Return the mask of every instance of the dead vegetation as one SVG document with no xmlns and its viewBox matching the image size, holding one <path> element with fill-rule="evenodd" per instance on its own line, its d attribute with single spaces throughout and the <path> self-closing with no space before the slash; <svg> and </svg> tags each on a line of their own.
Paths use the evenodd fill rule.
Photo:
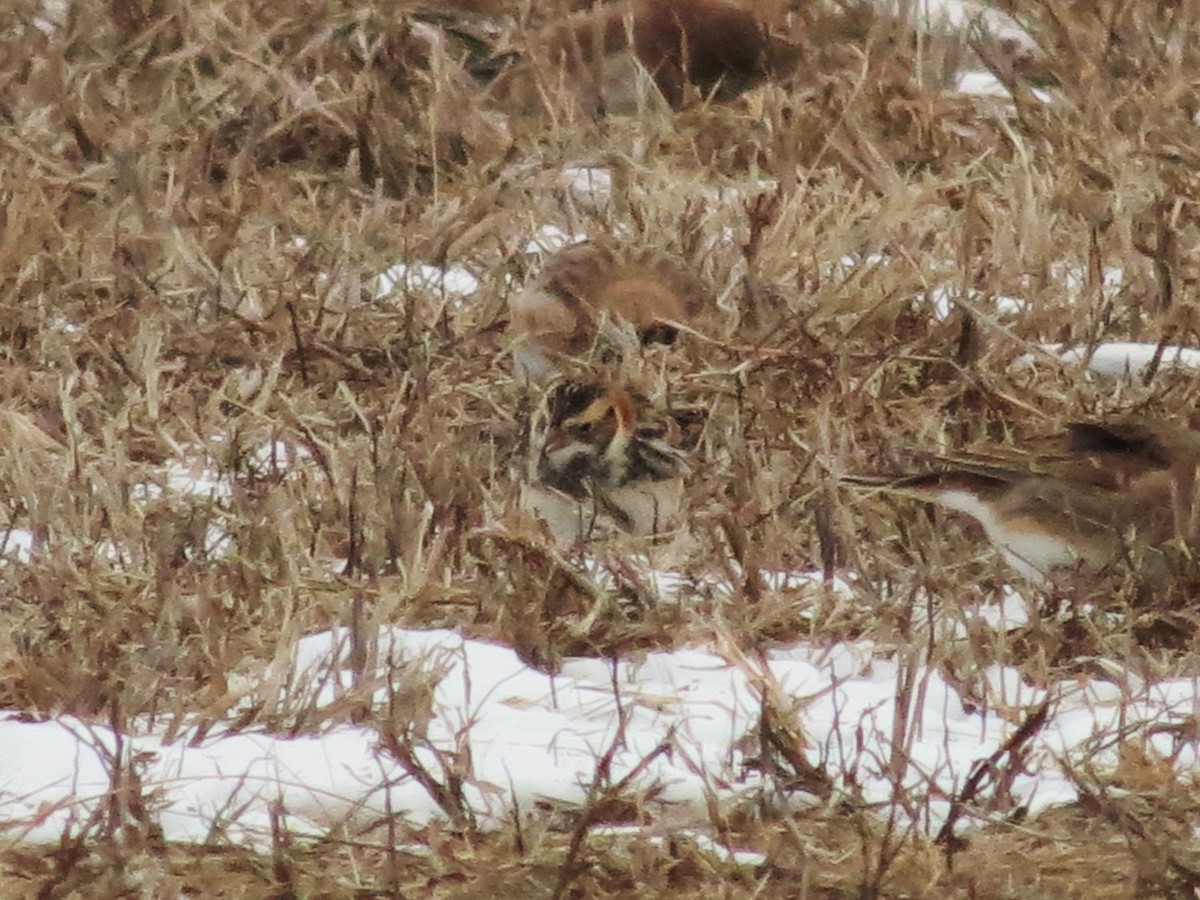
<svg viewBox="0 0 1200 900">
<path fill-rule="evenodd" d="M 1006 572 L 956 518 L 840 492 L 837 473 L 886 469 L 918 452 L 1038 438 L 1070 419 L 1115 410 L 1188 417 L 1200 396 L 1196 374 L 1166 369 L 1105 381 L 1050 361 L 1038 345 L 1132 339 L 1199 346 L 1196 291 L 1200 272 L 1200 18 L 1191 4 L 1019 0 L 1001 5 L 1026 26 L 1037 47 L 918 29 L 859 3 L 777 3 L 795 67 L 730 100 L 692 95 L 637 117 L 593 117 L 544 70 L 536 96 L 511 105 L 476 80 L 496 22 L 510 38 L 554 21 L 557 4 L 467 3 L 452 17 L 389 4 L 218 0 L 44 4 L 20 0 L 0 10 L 0 418 L 3 526 L 35 535 L 29 558 L 0 567 L 0 697 L 5 708 L 33 718 L 67 713 L 118 727 L 140 716 L 209 725 L 237 714 L 236 726 L 303 732 L 316 709 L 241 706 L 231 683 L 275 659 L 300 635 L 334 625 L 451 626 L 513 646 L 535 665 L 731 637 L 746 653 L 778 641 L 872 637 L 886 653 L 917 654 L 967 687 L 993 662 L 1018 666 L 1036 684 L 1110 657 L 1145 675 L 1196 671 L 1195 609 L 1172 608 L 1164 641 L 1154 610 L 1097 623 L 1081 616 L 939 646 L 914 613 L 933 596 L 940 616 L 996 596 Z M 659 842 L 594 836 L 586 826 L 615 818 L 644 821 L 639 798 L 597 782 L 596 805 L 482 835 L 462 816 L 415 834 L 347 835 L 299 848 L 280 826 L 272 858 L 232 848 L 217 832 L 205 849 L 162 845 L 131 773 L 114 765 L 113 808 L 48 850 L 6 849 L 5 894 L 76 895 L 569 896 L 1190 896 L 1200 878 L 1190 831 L 1197 810 L 1175 775 L 1132 741 L 1119 772 L 1077 772 L 1086 803 L 1027 822 L 1014 807 L 995 828 L 938 845 L 821 786 L 765 698 L 761 764 L 829 801 L 799 816 L 763 808 L 709 822 L 724 841 L 768 853 L 759 868 L 736 867 L 669 833 Z M 658 545 L 595 547 L 618 587 L 602 587 L 515 511 L 539 398 L 513 379 L 501 327 L 508 294 L 547 264 L 524 245 L 546 223 L 685 259 L 712 290 L 695 330 L 631 371 L 660 404 L 704 410 L 683 528 Z M 399 261 L 467 267 L 481 282 L 471 297 L 413 283 L 376 298 L 374 277 Z M 805 569 L 861 573 L 853 601 L 772 588 L 763 573 Z M 954 74 L 978 56 L 1007 83 L 1016 105 L 954 93 Z M 645 575 L 655 565 L 697 583 L 690 605 L 662 604 Z M 564 165 L 608 166 L 612 192 L 600 199 L 563 186 Z M 169 481 L 209 468 L 222 486 L 202 495 L 169 490 Z M 391 718 L 387 752 L 403 757 L 406 725 Z M 1025 301 L 1019 317 L 996 306 L 1002 295 Z M 726 593 L 701 587 L 714 574 L 733 585 Z"/>
</svg>

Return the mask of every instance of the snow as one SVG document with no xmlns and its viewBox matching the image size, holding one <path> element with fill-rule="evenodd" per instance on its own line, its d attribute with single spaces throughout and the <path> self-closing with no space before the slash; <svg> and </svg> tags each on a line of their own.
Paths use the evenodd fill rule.
<svg viewBox="0 0 1200 900">
<path fill-rule="evenodd" d="M 1016 19 L 991 5 L 973 0 L 919 0 L 915 4 L 905 0 L 879 0 L 878 5 L 885 8 L 894 4 L 898 11 L 911 9 L 915 19 L 929 28 L 942 28 L 959 31 L 979 30 L 997 39 L 1010 42 L 1027 52 L 1035 52 L 1039 46 Z"/>
<path fill-rule="evenodd" d="M 959 73 L 956 79 L 956 90 L 961 93 L 976 96 L 1011 99 L 1010 93 L 1000 80 L 992 72 L 976 70 L 970 70 Z"/>
<path fill-rule="evenodd" d="M 596 165 L 569 165 L 563 167 L 559 174 L 559 184 L 565 190 L 568 197 L 581 208 L 592 213 L 603 212 L 608 206 L 612 197 L 613 185 L 613 175 L 607 167 Z"/>
<path fill-rule="evenodd" d="M 692 842 L 718 860 L 738 866 L 758 866 L 766 863 L 768 858 L 766 854 L 755 851 L 732 849 L 716 841 L 709 835 L 689 829 L 680 829 L 674 833 L 674 838 L 682 837 Z M 623 826 L 605 825 L 593 828 L 590 833 L 592 838 L 606 838 L 615 839 L 623 837 L 646 840 L 653 846 L 661 846 L 666 842 L 661 835 L 646 835 L 646 830 L 639 826 Z"/>
<path fill-rule="evenodd" d="M 1017 315 L 1028 310 L 1029 304 L 1022 298 L 1006 295 L 987 296 L 971 288 L 964 294 L 960 288 L 949 284 L 941 284 L 932 288 L 927 294 L 936 318 L 945 319 L 949 317 L 955 304 L 961 298 L 978 307 L 990 302 L 996 314 L 1003 316 Z"/>
<path fill-rule="evenodd" d="M 1023 354 L 1012 363 L 1017 368 L 1035 367 L 1047 360 L 1066 366 L 1077 366 L 1082 363 L 1088 373 L 1107 378 L 1135 377 L 1142 375 L 1157 355 L 1159 369 L 1200 369 L 1200 349 L 1176 345 L 1166 345 L 1144 342 L 1110 341 L 1092 347 L 1068 346 L 1057 343 L 1040 344 L 1039 352 Z"/>
<path fill-rule="evenodd" d="M 559 250 L 588 240 L 587 234 L 569 232 L 552 224 L 545 224 L 540 227 L 536 233 L 527 243 L 524 248 L 526 254 L 535 254 Z"/>
<path fill-rule="evenodd" d="M 956 75 L 955 90 L 959 93 L 969 96 L 1000 99 L 1009 104 L 1014 98 L 1002 81 L 989 71 L 983 70 L 963 70 Z M 1049 92 L 1039 88 L 1032 88 L 1031 95 L 1042 103 L 1050 103 L 1053 98 Z"/>
<path fill-rule="evenodd" d="M 704 825 L 709 802 L 725 806 L 779 789 L 751 765 L 745 739 L 756 734 L 765 690 L 805 741 L 805 755 L 840 787 L 887 808 L 900 789 L 917 798 L 916 823 L 932 833 L 945 822 L 949 801 L 975 767 L 1001 749 L 1029 709 L 1053 696 L 1051 721 L 1035 737 L 1013 793 L 1032 812 L 1076 799 L 1069 765 L 1116 766 L 1118 738 L 1147 737 L 1148 748 L 1193 773 L 1200 764 L 1195 742 L 1161 726 L 1197 715 L 1199 686 L 1195 679 L 1152 682 L 1069 681 L 1047 687 L 1028 685 L 1013 668 L 992 666 L 968 703 L 940 672 L 917 661 L 882 657 L 870 641 L 844 642 L 822 647 L 802 642 L 768 651 L 760 658 L 730 659 L 711 647 L 696 646 L 620 660 L 568 659 L 555 676 L 526 667 L 511 649 L 446 631 L 383 628 L 370 644 L 369 689 L 358 695 L 349 663 L 350 635 L 341 628 L 308 636 L 296 643 L 284 672 L 264 670 L 246 698 L 283 682 L 285 698 L 318 710 L 352 696 L 371 702 L 385 722 L 390 695 L 407 698 L 402 707 L 429 710 L 416 727 L 403 722 L 399 738 L 435 780 L 445 781 L 447 770 L 463 774 L 465 813 L 481 827 L 496 828 L 511 820 L 515 803 L 526 812 L 545 802 L 584 804 L 600 758 L 611 751 L 610 784 L 639 768 L 630 790 L 656 790 L 652 807 L 683 829 Z M 169 739 L 163 726 L 146 724 L 123 736 L 123 759 L 136 759 L 143 791 L 158 797 L 157 816 L 167 840 L 204 841 L 215 831 L 256 846 L 268 843 L 272 808 L 283 809 L 292 832 L 315 837 L 391 814 L 416 827 L 450 815 L 391 753 L 379 725 L 336 722 L 298 736 L 188 728 Z M 0 805 L 7 834 L 28 842 L 52 842 L 89 816 L 109 789 L 117 740 L 111 729 L 67 717 L 35 723 L 11 714 L 0 719 Z M 818 798 L 798 791 L 781 799 L 792 807 L 816 804 Z"/>
<path fill-rule="evenodd" d="M 24 563 L 30 560 L 37 544 L 36 535 L 29 529 L 10 527 L 0 532 L 0 563 L 6 560 L 13 560 Z"/>
<path fill-rule="evenodd" d="M 426 264 L 412 264 L 404 262 L 397 262 L 374 278 L 372 294 L 377 299 L 384 299 L 398 292 L 427 291 L 457 297 L 465 297 L 475 293 L 480 285 L 478 278 L 467 268 L 458 265 L 442 268 Z"/>
<path fill-rule="evenodd" d="M 1044 349 L 1059 356 L 1064 363 L 1075 364 L 1086 359 L 1088 370 L 1099 375 L 1110 376 L 1138 375 L 1143 373 L 1159 352 L 1159 345 L 1152 343 L 1122 342 L 1108 342 L 1097 346 L 1091 352 L 1086 348 L 1066 348 L 1057 344 L 1045 344 Z M 1195 369 L 1200 367 L 1200 349 L 1171 345 L 1161 347 L 1160 367 L 1168 368 L 1177 367 Z"/>
</svg>

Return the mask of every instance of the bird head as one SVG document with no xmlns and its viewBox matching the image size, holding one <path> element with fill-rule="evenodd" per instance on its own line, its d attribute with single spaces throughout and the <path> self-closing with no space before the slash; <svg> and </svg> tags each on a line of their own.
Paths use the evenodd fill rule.
<svg viewBox="0 0 1200 900">
<path fill-rule="evenodd" d="M 639 355 L 641 348 L 655 343 L 671 344 L 681 327 L 688 328 L 694 312 L 707 303 L 708 292 L 699 276 L 681 261 L 667 257 L 616 250 L 604 243 L 589 242 L 559 251 L 536 280 L 509 298 L 509 330 L 518 376 L 543 384 L 558 376 L 569 376 L 571 360 L 585 358 L 603 363 L 618 362 Z"/>
<path fill-rule="evenodd" d="M 539 465 L 539 475 L 544 484 L 578 497 L 592 487 L 604 489 L 618 488 L 632 483 L 660 481 L 677 476 L 682 470 L 682 455 L 664 440 L 664 430 L 639 419 L 639 408 L 648 402 L 622 387 L 566 384 L 553 391 L 548 401 L 550 428 Z"/>
</svg>

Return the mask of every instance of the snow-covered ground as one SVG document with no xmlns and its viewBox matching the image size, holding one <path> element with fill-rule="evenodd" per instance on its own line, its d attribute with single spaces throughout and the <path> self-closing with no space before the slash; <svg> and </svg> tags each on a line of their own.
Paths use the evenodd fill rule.
<svg viewBox="0 0 1200 900">
<path fill-rule="evenodd" d="M 1147 683 L 1125 673 L 1120 682 L 1076 680 L 1034 687 L 1009 668 L 994 665 L 966 699 L 933 668 L 881 657 L 869 641 L 820 645 L 800 642 L 754 658 L 699 646 L 610 663 L 599 659 L 569 659 L 554 677 L 527 667 L 506 647 L 464 638 L 451 630 L 381 630 L 369 646 L 372 663 L 356 689 L 349 661 L 350 634 L 340 629 L 300 640 L 286 673 L 266 672 L 260 684 L 246 684 L 248 699 L 268 683 L 315 709 L 357 697 L 386 710 L 390 695 L 424 697 L 430 718 L 400 737 L 406 751 L 397 755 L 375 727 L 338 724 L 319 733 L 290 738 L 255 732 L 181 730 L 168 741 L 163 727 L 148 727 L 123 737 L 122 765 L 134 765 L 168 840 L 202 841 L 216 833 L 257 845 L 269 843 L 271 816 L 282 811 L 295 834 L 319 836 L 391 815 L 413 825 L 460 816 L 488 829 L 510 822 L 515 807 L 528 812 L 546 801 L 581 805 L 596 779 L 599 760 L 612 750 L 605 787 L 637 770 L 627 790 L 652 795 L 662 822 L 682 828 L 703 827 L 711 802 L 721 807 L 762 796 L 782 807 L 819 804 L 819 798 L 801 791 L 786 793 L 750 764 L 764 697 L 790 719 L 808 761 L 827 774 L 837 791 L 854 785 L 861 799 L 935 833 L 971 773 L 997 756 L 1031 710 L 1048 698 L 1051 712 L 1001 797 L 990 780 L 959 827 L 975 825 L 1025 806 L 1031 813 L 1077 797 L 1069 770 L 1103 772 L 1115 767 L 1121 742 L 1137 741 L 1187 774 L 1200 775 L 1200 745 L 1172 726 L 1195 720 L 1200 696 L 1200 678 Z M 15 715 L 0 719 L 0 807 L 8 838 L 50 843 L 88 819 L 112 786 L 117 742 L 109 729 L 68 718 L 37 723 Z M 412 769 L 414 761 L 439 785 L 462 777 L 461 797 L 439 801 Z M 1019 621 L 1021 604 L 1015 595 L 1008 613 Z"/>
</svg>

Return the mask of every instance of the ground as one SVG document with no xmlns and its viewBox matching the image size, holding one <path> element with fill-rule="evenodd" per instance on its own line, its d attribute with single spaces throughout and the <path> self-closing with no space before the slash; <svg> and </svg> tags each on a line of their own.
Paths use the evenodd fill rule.
<svg viewBox="0 0 1200 900">
<path fill-rule="evenodd" d="M 394 709 L 289 697 L 247 704 L 247 690 L 307 636 L 331 629 L 448 628 L 505 646 L 544 672 L 570 659 L 623 657 L 692 646 L 721 646 L 729 656 L 869 639 L 882 660 L 918 660 L 967 696 L 994 666 L 1009 666 L 1033 686 L 1092 678 L 1118 683 L 1197 676 L 1193 607 L 1129 609 L 1128 591 L 1088 585 L 1028 593 L 1048 613 L 1016 631 L 979 626 L 942 642 L 922 622 L 999 602 L 1009 574 L 967 524 L 908 503 L 845 490 L 837 475 L 890 471 L 945 449 L 1039 441 L 1070 420 L 1116 411 L 1189 418 L 1200 395 L 1195 369 L 1154 364 L 1104 377 L 1057 355 L 1118 340 L 1198 346 L 1200 17 L 1185 6 L 1033 0 L 976 5 L 1008 13 L 1023 30 L 991 41 L 951 20 L 914 22 L 869 4 L 778 3 L 779 27 L 801 50 L 793 68 L 731 100 L 690 96 L 680 110 L 602 117 L 557 86 L 520 105 L 490 97 L 457 63 L 477 47 L 465 35 L 537 28 L 566 4 L 469 3 L 451 24 L 414 4 L 210 0 L 49 4 L 20 0 L 0 12 L 0 348 L 0 470 L 9 562 L 0 569 L 0 701 L 21 722 L 65 718 L 119 731 L 228 728 L 289 738 L 351 723 L 402 736 L 423 726 L 419 689 Z M 764 705 L 759 763 L 818 798 L 801 811 L 764 804 L 712 811 L 705 835 L 761 855 L 745 865 L 655 821 L 644 796 L 605 789 L 577 807 L 528 810 L 514 823 L 486 831 L 451 816 L 415 828 L 393 822 L 301 840 L 281 824 L 253 849 L 218 828 L 197 845 L 165 840 L 132 764 L 95 817 L 73 823 L 52 846 L 11 840 L 0 851 L 5 896 L 390 896 L 1069 897 L 1192 896 L 1200 880 L 1190 779 L 1140 739 L 1117 740 L 1119 762 L 1104 771 L 1072 770 L 1078 801 L 1025 818 L 1017 806 L 966 833 L 940 840 L 812 774 Z M 503 327 L 508 294 L 546 264 L 536 247 L 573 234 L 687 262 L 710 288 L 710 302 L 675 346 L 630 363 L 625 375 L 661 405 L 698 412 L 686 521 L 667 541 L 590 548 L 614 576 L 604 581 L 522 519 L 516 505 L 539 398 L 512 375 Z M 651 585 L 654 570 L 724 587 L 663 604 Z M 816 571 L 850 592 L 779 589 L 769 573 Z M 965 71 L 998 75 L 1001 97 L 960 92 Z M 426 279 L 377 280 L 400 262 Z M 433 53 L 425 28 L 445 28 L 446 54 Z M 594 826 L 642 824 L 636 837 Z"/>
</svg>

